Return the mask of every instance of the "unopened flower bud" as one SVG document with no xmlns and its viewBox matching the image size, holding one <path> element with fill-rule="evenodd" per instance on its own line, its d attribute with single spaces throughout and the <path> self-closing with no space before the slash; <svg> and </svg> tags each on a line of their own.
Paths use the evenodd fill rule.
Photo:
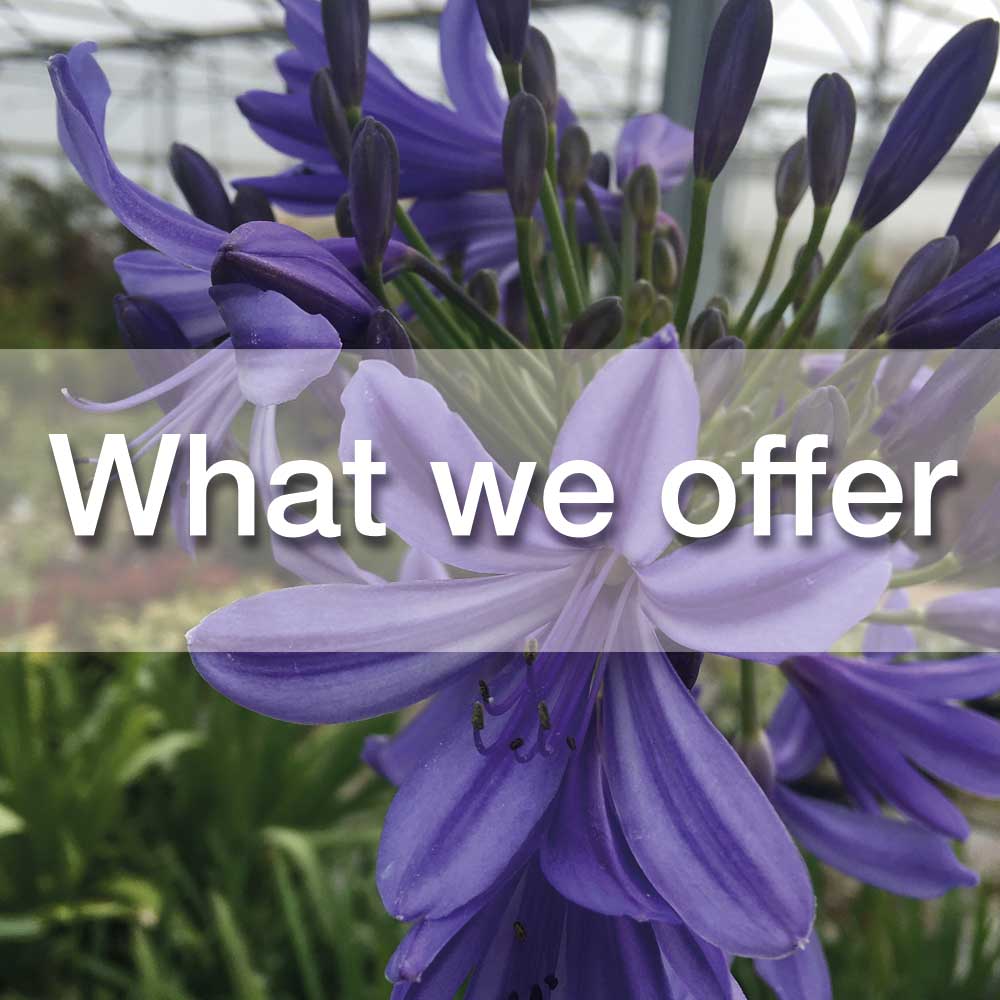
<svg viewBox="0 0 1000 1000">
<path fill-rule="evenodd" d="M 856 334 L 849 346 L 850 350 L 865 348 L 885 330 L 885 306 L 882 304 L 872 309 L 864 316 Z"/>
<path fill-rule="evenodd" d="M 783 154 L 777 169 L 775 181 L 775 201 L 779 218 L 787 220 L 794 214 L 804 195 L 809 182 L 809 171 L 806 139 L 802 138 L 795 143 Z"/>
<path fill-rule="evenodd" d="M 716 308 L 707 308 L 698 315 L 691 326 L 691 346 L 696 349 L 704 349 L 724 337 L 728 336 L 728 325 L 722 312 Z"/>
<path fill-rule="evenodd" d="M 731 322 L 731 303 L 725 296 L 719 295 L 715 295 L 710 298 L 706 304 L 705 309 L 717 309 L 722 315 L 728 326 Z"/>
<path fill-rule="evenodd" d="M 477 0 L 478 9 L 487 39 L 498 61 L 504 66 L 520 63 L 523 59 L 527 43 L 530 8 L 530 0 Z"/>
<path fill-rule="evenodd" d="M 529 27 L 527 42 L 522 62 L 523 84 L 525 90 L 537 97 L 544 109 L 549 122 L 554 122 L 559 104 L 558 78 L 554 53 L 545 35 L 535 27 Z"/>
<path fill-rule="evenodd" d="M 769 795 L 773 792 L 776 776 L 774 757 L 770 742 L 766 732 L 761 730 L 747 741 L 741 741 L 737 749 L 748 770 L 765 793 Z"/>
<path fill-rule="evenodd" d="M 471 298 L 486 312 L 492 316 L 496 316 L 499 312 L 501 300 L 498 278 L 495 270 L 483 269 L 475 273 L 470 280 L 468 286 L 468 292 Z"/>
<path fill-rule="evenodd" d="M 233 228 L 230 200 L 219 172 L 200 154 L 190 147 L 175 142 L 171 147 L 169 159 L 170 170 L 174 180 L 184 196 L 193 214 L 199 219 L 227 232 Z"/>
<path fill-rule="evenodd" d="M 848 406 L 841 392 L 835 386 L 822 386 L 815 389 L 802 400 L 795 410 L 788 440 L 789 448 L 793 449 L 806 435 L 825 434 L 828 438 L 830 453 L 835 457 L 842 457 L 851 431 L 851 420 Z"/>
<path fill-rule="evenodd" d="M 330 68 L 324 68 L 315 74 L 312 80 L 310 92 L 313 116 L 324 137 L 331 154 L 338 167 L 345 176 L 349 175 L 352 146 L 352 136 L 345 109 L 338 97 Z"/>
<path fill-rule="evenodd" d="M 847 81 L 837 73 L 822 75 L 813 86 L 808 105 L 808 135 L 809 179 L 815 205 L 828 208 L 836 200 L 845 176 L 853 143 L 856 123 L 856 101 L 853 91 Z"/>
<path fill-rule="evenodd" d="M 351 220 L 350 201 L 350 195 L 346 192 L 338 200 L 335 211 L 335 223 L 339 237 L 350 238 L 354 236 L 354 228 Z"/>
<path fill-rule="evenodd" d="M 658 295 L 655 302 L 649 321 L 651 328 L 655 331 L 661 330 L 669 324 L 673 322 L 675 310 L 673 302 L 669 297 L 662 295 Z"/>
<path fill-rule="evenodd" d="M 621 299 L 617 297 L 607 297 L 594 302 L 574 321 L 565 335 L 564 343 L 565 349 L 581 349 L 598 350 L 609 346 L 619 334 L 624 324 L 625 315 Z"/>
<path fill-rule="evenodd" d="M 638 329 L 650 316 L 657 299 L 656 292 L 648 281 L 641 279 L 634 283 L 628 291 L 625 302 L 625 312 L 627 320 L 627 324 L 630 329 Z"/>
<path fill-rule="evenodd" d="M 926 67 L 894 115 L 885 135 L 868 168 L 852 214 L 852 221 L 866 231 L 871 229 L 899 207 L 923 182 L 954 144 L 983 98 L 995 67 L 998 45 L 998 23 L 990 19 L 981 19 L 962 28 L 943 46 Z"/>
<path fill-rule="evenodd" d="M 773 26 L 773 13 L 770 0 L 728 0 L 719 15 L 712 33 L 704 66 L 694 134 L 694 168 L 696 178 L 716 179 L 729 159 L 743 130 L 758 90 L 770 49 Z"/>
<path fill-rule="evenodd" d="M 949 227 L 948 234 L 956 237 L 961 245 L 954 267 L 960 268 L 987 249 L 1000 231 L 1000 145 L 984 161 L 968 186 Z"/>
<path fill-rule="evenodd" d="M 393 231 L 398 196 L 400 171 L 398 150 L 392 133 L 384 125 L 367 116 L 356 129 L 352 151 L 350 173 L 350 212 L 354 235 L 363 261 L 368 268 L 378 269 Z"/>
<path fill-rule="evenodd" d="M 663 238 L 657 238 L 653 246 L 653 255 L 652 278 L 654 286 L 659 292 L 668 294 L 674 290 L 679 276 L 679 270 L 676 255 L 670 242 Z"/>
<path fill-rule="evenodd" d="M 640 231 L 651 231 L 655 228 L 660 207 L 660 196 L 659 179 L 654 169 L 649 164 L 643 164 L 631 173 L 626 184 L 625 195 L 638 227 Z"/>
<path fill-rule="evenodd" d="M 927 293 L 936 287 L 952 272 L 959 250 L 959 240 L 953 236 L 946 236 L 931 241 L 913 254 L 902 268 L 886 300 L 884 320 L 885 326 L 890 329 L 901 315 Z"/>
<path fill-rule="evenodd" d="M 365 86 L 370 19 L 369 0 L 321 0 L 322 21 L 332 81 L 342 106 L 346 109 L 360 108 Z"/>
<path fill-rule="evenodd" d="M 515 218 L 530 218 L 541 194 L 547 163 L 548 127 L 544 109 L 535 96 L 521 92 L 510 102 L 503 131 L 503 163 L 508 195 Z"/>
<path fill-rule="evenodd" d="M 588 174 L 591 164 L 591 151 L 589 138 L 585 130 L 577 124 L 568 127 L 563 133 L 559 143 L 557 167 L 557 177 L 559 185 L 565 196 L 570 199 L 574 199 L 588 182 Z"/>
<path fill-rule="evenodd" d="M 925 610 L 925 622 L 928 628 L 962 640 L 980 649 L 1000 649 L 1000 589 L 984 589 L 976 591 L 949 595 L 931 602 Z"/>
<path fill-rule="evenodd" d="M 598 186 L 605 189 L 609 189 L 611 178 L 611 164 L 610 159 L 607 154 L 601 151 L 598 151 L 592 154 L 589 173 L 591 181 Z"/>
<path fill-rule="evenodd" d="M 266 221 L 275 222 L 275 216 L 269 200 L 265 194 L 257 188 L 247 185 L 240 187 L 233 201 L 232 210 L 233 229 L 250 222 Z"/>
<path fill-rule="evenodd" d="M 724 336 L 708 346 L 708 350 L 698 351 L 695 376 L 698 387 L 702 420 L 708 420 L 732 394 L 740 381 L 746 358 L 744 341 L 734 336 Z"/>
</svg>

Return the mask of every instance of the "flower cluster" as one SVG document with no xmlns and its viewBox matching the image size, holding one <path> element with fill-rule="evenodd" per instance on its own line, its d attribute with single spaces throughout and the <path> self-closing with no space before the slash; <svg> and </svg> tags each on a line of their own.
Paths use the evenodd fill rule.
<svg viewBox="0 0 1000 1000">
<path fill-rule="evenodd" d="M 197 151 L 175 144 L 169 165 L 190 213 L 159 200 L 119 172 L 103 135 L 109 87 L 88 42 L 50 60 L 62 146 L 84 181 L 149 248 L 119 257 L 118 321 L 147 389 L 113 404 L 70 398 L 81 409 L 109 413 L 156 401 L 163 412 L 131 445 L 136 460 L 166 433 L 205 433 L 214 456 L 231 449 L 239 411 L 254 408 L 247 450 L 266 500 L 276 495 L 277 413 L 307 391 L 325 404 L 345 461 L 364 440 L 396 471 L 378 490 L 377 514 L 408 548 L 396 580 L 384 580 L 327 538 L 271 538 L 274 560 L 304 583 L 221 608 L 188 634 L 193 663 L 212 687 L 254 711 L 305 724 L 333 723 L 423 706 L 399 733 L 368 742 L 365 760 L 398 788 L 383 833 L 376 877 L 387 910 L 413 926 L 387 967 L 394 1000 L 486 1000 L 741 997 L 730 960 L 747 955 L 782 1000 L 831 997 L 804 851 L 869 884 L 922 899 L 975 881 L 951 849 L 970 829 L 943 785 L 1000 796 L 1000 724 L 971 706 L 1000 689 L 1000 644 L 1000 590 L 955 591 L 915 608 L 919 584 L 951 578 L 1000 557 L 995 490 L 946 553 L 924 558 L 914 547 L 913 514 L 902 514 L 890 545 L 858 545 L 825 529 L 806 547 L 787 536 L 787 492 L 775 495 L 773 543 L 762 547 L 745 522 L 709 542 L 673 537 L 639 468 L 669 469 L 705 453 L 738 471 L 754 421 L 795 441 L 824 432 L 841 459 L 879 454 L 892 466 L 961 457 L 978 416 L 1000 390 L 1000 256 L 987 248 L 1000 228 L 1000 156 L 990 156 L 970 185 L 947 234 L 913 254 L 882 306 L 839 341 L 853 350 L 808 357 L 791 398 L 774 376 L 782 354 L 746 348 L 805 348 L 821 322 L 821 305 L 857 244 L 915 191 L 954 143 L 982 99 L 997 57 L 998 25 L 986 19 L 960 30 L 929 63 L 896 113 L 866 172 L 848 225 L 825 263 L 819 248 L 847 170 L 855 129 L 855 96 L 840 75 L 821 75 L 808 100 L 807 132 L 776 168 L 774 238 L 756 286 L 738 315 L 719 297 L 693 315 L 711 191 L 742 135 L 769 53 L 773 18 L 770 0 L 728 0 L 710 39 L 694 133 L 655 113 L 625 123 L 613 161 L 591 144 L 558 86 L 556 58 L 524 0 L 447 0 L 439 31 L 450 108 L 413 93 L 369 49 L 367 0 L 282 0 L 291 48 L 277 59 L 285 90 L 243 94 L 238 107 L 263 141 L 301 162 L 283 174 L 235 181 L 236 197 Z M 445 460 L 468 487 L 475 463 L 492 462 L 509 496 L 510 408 L 520 411 L 524 436 L 540 461 L 593 460 L 620 489 L 615 530 L 583 544 L 554 538 L 528 510 L 516 544 L 483 533 L 457 540 L 440 523 L 429 463 Z M 731 741 L 704 708 L 702 665 L 741 661 L 740 729 Z M 763 312 L 789 221 L 811 190 L 814 224 L 784 285 Z M 452 372 L 444 352 L 461 348 L 517 358 L 516 380 L 487 369 L 478 383 Z M 692 226 L 686 235 L 661 208 L 661 193 L 694 171 Z M 275 210 L 333 217 L 340 237 L 320 241 L 276 219 Z M 788 682 L 772 718 L 762 720 L 757 687 L 765 669 Z M 933 631 L 965 642 L 961 656 L 929 659 L 915 652 Z M 184 546 L 186 486 L 179 472 L 170 486 L 174 521 Z M 865 634 L 856 656 L 829 652 L 859 625 Z M 953 349 L 940 364 L 898 348 Z M 706 497 L 693 489 L 686 508 L 697 513 Z"/>
</svg>

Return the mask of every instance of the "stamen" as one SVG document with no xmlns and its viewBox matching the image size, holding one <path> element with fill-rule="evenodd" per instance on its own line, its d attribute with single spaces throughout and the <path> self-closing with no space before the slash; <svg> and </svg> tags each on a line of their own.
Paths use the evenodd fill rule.
<svg viewBox="0 0 1000 1000">
<path fill-rule="evenodd" d="M 529 667 L 533 665 L 537 659 L 539 654 L 539 647 L 537 639 L 533 637 L 527 640 L 524 652 L 524 658 L 526 663 Z"/>
<path fill-rule="evenodd" d="M 482 699 L 485 703 L 489 703 L 492 699 L 489 687 L 484 680 L 479 680 L 478 683 Z"/>
<path fill-rule="evenodd" d="M 473 727 L 476 732 L 482 731 L 485 725 L 484 712 L 484 708 L 482 703 L 477 701 L 473 704 L 472 723 Z"/>
<path fill-rule="evenodd" d="M 525 743 L 524 739 L 517 737 L 510 742 L 509 746 L 510 750 L 516 753 L 519 750 L 523 747 Z"/>
<path fill-rule="evenodd" d="M 538 715 L 541 728 L 546 731 L 550 730 L 552 727 L 551 719 L 547 705 L 543 700 L 538 705 Z"/>
<path fill-rule="evenodd" d="M 527 939 L 527 932 L 523 923 L 519 921 L 515 921 L 513 925 L 514 934 L 518 941 L 523 942 Z"/>
<path fill-rule="evenodd" d="M 534 984 L 531 989 L 529 996 L 529 1000 L 543 1000 L 543 996 L 541 988 L 538 984 Z"/>
<path fill-rule="evenodd" d="M 577 748 L 577 742 L 574 736 L 566 736 L 566 743 L 568 747 L 571 751 L 575 751 Z"/>
<path fill-rule="evenodd" d="M 551 973 L 545 977 L 544 982 L 550 991 L 554 991 L 559 985 L 559 980 L 555 975 Z"/>
<path fill-rule="evenodd" d="M 519 994 L 515 991 L 510 993 L 507 1000 L 519 1000 Z"/>
</svg>

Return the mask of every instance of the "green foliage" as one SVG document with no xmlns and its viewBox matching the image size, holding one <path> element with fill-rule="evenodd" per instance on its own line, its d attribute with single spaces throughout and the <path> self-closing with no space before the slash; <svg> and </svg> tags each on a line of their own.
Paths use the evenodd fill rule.
<svg viewBox="0 0 1000 1000">
<path fill-rule="evenodd" d="M 374 852 L 389 790 L 361 769 L 358 756 L 366 734 L 391 728 L 385 721 L 319 729 L 292 726 L 255 716 L 228 703 L 205 686 L 186 658 L 9 657 L 0 663 L 0 998 L 136 997 L 142 1000 L 271 1000 L 336 997 L 365 1000 L 386 995 L 382 968 L 400 929 L 384 915 L 373 886 Z"/>
</svg>

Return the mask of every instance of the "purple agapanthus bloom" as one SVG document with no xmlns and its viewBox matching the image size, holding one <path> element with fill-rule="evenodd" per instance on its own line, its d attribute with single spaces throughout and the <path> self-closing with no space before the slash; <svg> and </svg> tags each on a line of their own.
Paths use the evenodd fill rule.
<svg viewBox="0 0 1000 1000">
<path fill-rule="evenodd" d="M 476 461 L 489 461 L 488 454 L 432 387 L 377 361 L 364 362 L 345 393 L 341 453 L 351 455 L 356 440 L 372 440 L 376 456 L 398 471 L 379 487 L 376 512 L 410 546 L 477 576 L 419 583 L 296 588 L 250 598 L 210 616 L 188 636 L 196 664 L 208 681 L 234 700 L 263 713 L 304 722 L 330 722 L 389 712 L 440 691 L 432 706 L 441 722 L 427 732 L 426 764 L 404 781 L 387 820 L 379 864 L 380 889 L 391 912 L 405 919 L 444 918 L 496 886 L 519 860 L 564 785 L 567 766 L 598 725 L 604 767 L 620 830 L 643 877 L 694 932 L 729 952 L 774 958 L 791 952 L 808 937 L 812 906 L 804 874 L 765 798 L 736 755 L 694 702 L 657 638 L 657 628 L 674 644 L 694 649 L 825 648 L 876 605 L 891 572 L 884 550 L 858 547 L 821 529 L 811 545 L 794 544 L 781 517 L 770 545 L 760 546 L 747 526 L 725 536 L 728 544 L 694 543 L 661 557 L 671 538 L 659 507 L 659 492 L 638 467 L 668 469 L 694 455 L 700 406 L 690 370 L 680 351 L 630 351 L 610 361 L 582 394 L 563 425 L 551 460 L 590 459 L 607 471 L 620 490 L 615 532 L 589 547 L 557 540 L 526 510 L 517 547 L 487 536 L 472 543 L 452 537 L 442 520 L 429 462 L 447 460 L 461 492 Z M 554 875 L 555 853 L 546 853 L 542 864 L 565 895 L 585 890 L 588 880 Z M 534 635 L 540 640 L 539 656 L 482 653 L 483 648 L 516 649 Z M 469 733 L 469 685 L 483 681 Z M 620 427 L 644 447 L 621 449 Z M 570 830 L 557 843 L 573 844 Z"/>
</svg>

